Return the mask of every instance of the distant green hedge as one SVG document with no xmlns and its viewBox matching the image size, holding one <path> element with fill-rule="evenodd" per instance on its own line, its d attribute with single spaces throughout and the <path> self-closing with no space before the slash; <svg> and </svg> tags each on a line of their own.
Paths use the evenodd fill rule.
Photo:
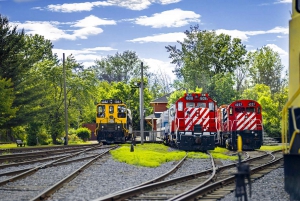
<svg viewBox="0 0 300 201">
<path fill-rule="evenodd" d="M 78 129 L 77 129 L 76 133 L 78 137 L 85 141 L 89 139 L 91 136 L 91 131 L 87 128 L 80 128 Z"/>
</svg>

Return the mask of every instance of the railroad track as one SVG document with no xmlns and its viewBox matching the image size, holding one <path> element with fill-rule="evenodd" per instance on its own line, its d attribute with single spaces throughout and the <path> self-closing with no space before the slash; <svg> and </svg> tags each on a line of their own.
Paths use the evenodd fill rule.
<svg viewBox="0 0 300 201">
<path fill-rule="evenodd" d="M 2 178 L 9 176 L 15 175 L 28 171 L 34 167 L 42 165 L 42 162 L 49 161 L 55 161 L 46 167 L 53 166 L 62 165 L 78 161 L 85 159 L 94 158 L 95 154 L 89 152 L 93 152 L 95 150 L 107 149 L 110 146 L 96 146 L 98 147 L 94 147 L 82 150 L 80 149 L 75 152 L 73 150 L 72 154 L 68 154 L 64 155 L 54 156 L 42 159 L 40 159 L 29 161 L 17 163 L 12 163 L 8 164 L 0 165 L 0 181 L 3 180 Z M 79 156 L 84 153 L 86 155 L 91 155 L 89 156 L 84 156 L 80 157 Z M 79 158 L 74 159 L 74 157 L 79 157 Z M 61 159 L 66 161 L 61 162 Z M 11 170 L 11 167 L 14 167 L 13 170 Z"/>
<path fill-rule="evenodd" d="M 108 200 L 192 200 L 199 197 L 202 199 L 206 196 L 210 199 L 208 195 L 213 193 L 217 189 L 227 186 L 227 189 L 223 189 L 223 194 L 217 194 L 219 195 L 213 194 L 214 198 L 218 197 L 220 198 L 234 190 L 235 189 L 227 185 L 232 184 L 234 185 L 235 176 L 232 174 L 236 172 L 236 164 L 231 164 L 220 167 L 216 167 L 213 162 L 212 168 L 208 170 L 186 176 L 159 182 L 149 184 L 124 190 L 116 193 L 101 197 L 93 201 Z M 255 173 L 256 169 L 262 171 L 265 164 L 271 165 L 270 164 L 278 162 L 281 159 L 276 160 L 272 153 L 266 153 L 260 156 L 247 159 L 243 161 L 249 163 L 251 168 L 251 173 Z M 280 155 L 282 158 L 282 154 L 280 151 Z M 268 171 L 272 171 L 269 168 Z M 224 182 L 228 180 L 225 184 Z M 215 189 L 212 188 L 213 185 Z M 254 177 L 254 174 L 251 176 Z"/>
<path fill-rule="evenodd" d="M 39 200 L 44 199 L 49 196 L 64 184 L 64 183 L 69 181 L 82 172 L 86 168 L 90 166 L 95 161 L 103 156 L 107 153 L 112 149 L 116 148 L 117 146 L 107 148 L 100 153 L 85 158 L 80 161 L 77 158 L 76 160 L 62 161 L 62 159 L 34 168 L 33 168 L 28 171 L 13 177 L 5 181 L 0 182 L 0 191 L 2 194 L 3 198 L 7 198 L 11 195 L 16 194 L 19 199 L 26 200 Z M 35 185 L 35 180 L 41 180 L 43 185 Z M 72 163 L 76 165 L 74 167 L 64 166 L 63 165 L 68 163 Z M 63 171 L 64 173 L 57 177 L 55 174 L 56 171 Z M 49 177 L 55 177 L 50 179 L 48 179 Z M 94 149 L 93 147 L 88 149 Z M 63 158 L 65 160 L 68 158 Z"/>
<path fill-rule="evenodd" d="M 93 146 L 100 145 L 98 144 L 86 144 L 82 145 L 70 145 L 66 146 L 60 145 L 52 146 L 34 147 L 28 147 L 30 146 L 24 147 L 18 147 L 14 148 L 0 149 L 0 155 L 7 155 L 14 154 L 27 153 L 41 151 L 61 150 L 65 149 L 82 148 L 87 148 Z"/>
<path fill-rule="evenodd" d="M 88 148 L 99 147 L 98 143 L 97 145 L 81 146 L 68 147 L 60 148 L 47 149 L 47 150 L 40 151 L 40 149 L 37 151 L 26 152 L 13 154 L 0 155 L 0 163 L 4 163 L 6 164 L 10 162 L 16 162 L 28 160 L 34 160 L 38 158 L 43 158 L 55 155 L 62 154 L 74 153 L 75 152 L 73 151 L 84 150 Z"/>
</svg>

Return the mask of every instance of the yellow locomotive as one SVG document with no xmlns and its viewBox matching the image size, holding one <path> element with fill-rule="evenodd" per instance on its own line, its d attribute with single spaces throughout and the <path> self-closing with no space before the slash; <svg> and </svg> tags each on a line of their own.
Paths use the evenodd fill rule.
<svg viewBox="0 0 300 201">
<path fill-rule="evenodd" d="M 106 100 L 101 100 L 101 102 L 97 104 L 96 109 L 97 107 L 96 118 L 96 128 L 97 142 L 105 144 L 111 144 L 124 143 L 128 140 L 132 140 L 132 119 L 131 110 L 127 108 L 127 107 L 121 100 L 115 99 L 104 99 Z"/>
<path fill-rule="evenodd" d="M 282 136 L 284 160 L 284 172 L 285 188 L 286 192 L 290 195 L 290 200 L 300 200 L 300 0 L 293 0 L 292 5 L 293 5 L 292 12 L 292 18 L 289 23 L 289 88 L 288 101 L 285 106 L 282 112 L 282 117 L 283 121 L 282 128 Z"/>
</svg>

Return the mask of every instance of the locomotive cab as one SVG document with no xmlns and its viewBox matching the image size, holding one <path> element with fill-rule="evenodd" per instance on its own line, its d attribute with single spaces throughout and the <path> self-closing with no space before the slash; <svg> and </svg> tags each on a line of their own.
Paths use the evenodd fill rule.
<svg viewBox="0 0 300 201">
<path fill-rule="evenodd" d="M 105 144 L 124 143 L 132 138 L 132 119 L 130 110 L 125 107 L 127 106 L 121 102 L 123 101 L 111 99 L 109 100 L 102 100 L 97 106 L 96 124 L 97 124 L 96 130 L 97 138 L 97 142 Z"/>
<path fill-rule="evenodd" d="M 216 129 L 216 102 L 207 95 L 209 94 L 192 93 L 190 94 L 185 94 L 184 96 L 177 100 L 175 104 L 170 108 L 169 117 L 170 121 L 169 124 L 170 128 L 170 132 L 169 139 L 170 143 L 176 145 L 179 149 L 189 151 L 200 151 L 213 150 L 215 147 L 215 140 L 217 132 Z"/>
<path fill-rule="evenodd" d="M 242 137 L 243 150 L 250 150 L 259 149 L 263 143 L 263 131 L 262 120 L 261 107 L 259 103 L 253 100 L 239 100 L 232 103 L 228 106 L 219 108 L 218 113 L 220 125 L 220 128 L 218 137 L 219 145 L 233 150 L 237 150 L 237 141 L 238 135 Z"/>
</svg>

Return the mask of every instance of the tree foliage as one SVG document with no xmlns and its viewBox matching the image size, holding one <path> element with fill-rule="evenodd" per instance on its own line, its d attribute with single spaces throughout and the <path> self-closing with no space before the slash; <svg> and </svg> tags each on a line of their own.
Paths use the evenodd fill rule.
<svg viewBox="0 0 300 201">
<path fill-rule="evenodd" d="M 240 39 L 234 38 L 232 39 L 229 35 L 223 34 L 217 34 L 213 31 L 199 30 L 199 26 L 190 26 L 192 27 L 184 32 L 186 36 L 183 42 L 178 41 L 181 49 L 177 49 L 176 46 L 166 46 L 167 52 L 170 52 L 169 58 L 171 58 L 173 64 L 176 64 L 175 72 L 178 77 L 183 77 L 185 82 L 189 83 L 190 88 L 195 89 L 195 87 L 203 87 L 204 91 L 206 91 L 206 86 L 207 80 L 210 80 L 216 74 L 229 72 L 232 73 L 236 68 L 244 63 L 244 57 L 246 53 L 246 50 Z"/>
<path fill-rule="evenodd" d="M 280 104 L 278 100 L 274 100 L 271 95 L 271 91 L 269 86 L 262 84 L 258 84 L 253 87 L 253 88 L 245 90 L 241 97 L 244 99 L 250 99 L 255 100 L 261 104 L 262 110 L 263 121 L 264 131 L 266 131 L 270 136 L 274 136 L 278 137 L 279 136 L 281 131 L 281 127 L 280 123 L 281 119 L 280 113 L 281 111 L 279 105 Z"/>
<path fill-rule="evenodd" d="M 208 92 L 211 98 L 216 101 L 218 105 L 229 104 L 236 99 L 237 93 L 235 89 L 234 91 L 234 84 L 235 84 L 232 78 L 232 74 L 230 73 L 227 73 L 223 74 L 217 74 L 213 76 L 211 81 L 209 84 L 208 88 Z"/>
<path fill-rule="evenodd" d="M 269 86 L 272 93 L 273 94 L 278 91 L 279 91 L 282 85 L 281 74 L 282 74 L 283 66 L 281 63 L 281 60 L 279 54 L 271 49 L 270 47 L 265 46 L 261 48 L 254 52 L 249 52 L 249 60 L 250 64 L 249 75 L 253 84 L 253 86 L 257 84 L 263 84 Z"/>
<path fill-rule="evenodd" d="M 12 105 L 15 97 L 13 92 L 11 80 L 1 79 L 0 80 L 0 95 L 1 93 L 0 112 L 1 116 L 0 117 L 0 126 L 1 126 L 16 115 L 17 108 L 12 108 Z"/>
<path fill-rule="evenodd" d="M 117 52 L 114 56 L 109 55 L 103 59 L 97 60 L 95 61 L 95 65 L 91 67 L 91 68 L 95 70 L 97 78 L 101 81 L 106 81 L 110 83 L 113 82 L 122 82 L 129 83 L 132 78 L 135 78 L 140 77 L 141 73 L 141 61 L 138 57 L 136 53 L 137 52 L 127 50 L 126 52 L 120 53 Z M 143 67 L 144 73 L 146 73 L 149 67 L 145 65 Z"/>
</svg>

